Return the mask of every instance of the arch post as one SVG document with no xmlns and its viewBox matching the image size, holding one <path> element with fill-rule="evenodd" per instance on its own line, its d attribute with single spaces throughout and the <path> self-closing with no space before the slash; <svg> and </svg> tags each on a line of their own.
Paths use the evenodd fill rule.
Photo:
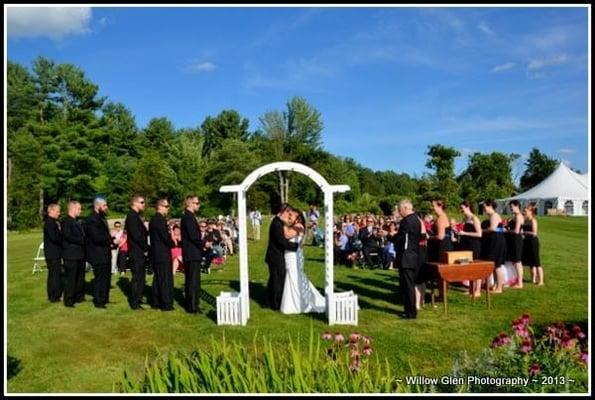
<svg viewBox="0 0 595 400">
<path fill-rule="evenodd" d="M 237 193 L 239 234 L 240 293 L 223 292 L 217 298 L 217 324 L 246 325 L 250 316 L 249 295 L 249 280 L 247 232 L 247 209 L 246 202 L 247 192 L 251 185 L 261 177 L 269 173 L 279 171 L 289 171 L 301 173 L 314 181 L 324 193 L 325 229 L 325 294 L 329 324 L 342 323 L 357 324 L 357 297 L 351 293 L 340 293 L 335 296 L 334 291 L 334 239 L 333 235 L 334 219 L 333 197 L 335 192 L 342 193 L 350 190 L 349 185 L 331 185 L 319 173 L 307 166 L 293 162 L 277 162 L 262 166 L 248 175 L 241 184 L 221 186 L 220 192 Z M 334 314 L 334 310 L 338 304 L 342 311 L 337 314 L 343 317 L 337 318 Z"/>
</svg>

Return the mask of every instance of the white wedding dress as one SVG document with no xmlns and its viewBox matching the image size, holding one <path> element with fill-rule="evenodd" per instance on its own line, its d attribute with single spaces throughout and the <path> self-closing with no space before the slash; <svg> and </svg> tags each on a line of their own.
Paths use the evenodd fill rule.
<svg viewBox="0 0 595 400">
<path fill-rule="evenodd" d="M 304 270 L 304 256 L 302 248 L 298 248 L 297 252 L 285 251 L 285 256 L 286 274 L 280 311 L 285 314 L 313 313 L 325 313 L 326 305 L 325 297 L 321 295 L 307 277 Z M 300 243 L 300 237 L 295 237 L 289 241 L 296 243 Z"/>
</svg>

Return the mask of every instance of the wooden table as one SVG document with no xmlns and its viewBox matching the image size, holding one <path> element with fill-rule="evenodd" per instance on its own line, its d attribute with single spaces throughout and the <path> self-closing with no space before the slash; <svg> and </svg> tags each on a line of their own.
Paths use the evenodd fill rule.
<svg viewBox="0 0 595 400">
<path fill-rule="evenodd" d="M 445 316 L 447 313 L 448 282 L 459 282 L 467 280 L 471 282 L 480 279 L 487 279 L 494 270 L 494 261 L 475 260 L 467 264 L 455 264 L 433 263 L 428 263 L 428 267 L 433 271 L 435 277 L 441 279 L 442 283 L 444 300 L 444 306 Z M 490 310 L 490 293 L 489 286 L 486 281 L 486 288 L 487 306 Z M 434 305 L 434 288 L 432 288 L 432 305 Z"/>
</svg>

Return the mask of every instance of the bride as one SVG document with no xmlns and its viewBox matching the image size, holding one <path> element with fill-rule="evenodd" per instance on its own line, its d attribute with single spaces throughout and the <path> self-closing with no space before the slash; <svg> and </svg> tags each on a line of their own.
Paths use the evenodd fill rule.
<svg viewBox="0 0 595 400">
<path fill-rule="evenodd" d="M 325 312 L 326 306 L 325 298 L 319 292 L 306 276 L 304 269 L 304 253 L 303 248 L 305 239 L 304 235 L 305 229 L 305 221 L 302 214 L 299 212 L 295 222 L 291 227 L 284 226 L 284 233 L 286 238 L 293 242 L 301 244 L 296 252 L 285 251 L 284 256 L 285 256 L 286 274 L 280 311 L 285 314 L 310 313 L 310 312 L 321 313 Z"/>
</svg>

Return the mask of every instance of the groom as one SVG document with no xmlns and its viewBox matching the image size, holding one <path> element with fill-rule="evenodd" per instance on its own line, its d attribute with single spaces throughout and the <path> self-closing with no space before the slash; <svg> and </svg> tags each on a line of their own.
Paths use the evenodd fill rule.
<svg viewBox="0 0 595 400">
<path fill-rule="evenodd" d="M 286 239 L 283 230 L 283 225 L 290 226 L 295 222 L 297 214 L 289 204 L 283 203 L 278 213 L 274 218 L 271 223 L 269 231 L 269 241 L 265 261 L 268 265 L 269 269 L 269 280 L 267 286 L 267 293 L 269 306 L 274 310 L 280 310 L 286 272 L 285 267 L 285 260 L 284 251 L 297 251 L 298 247 L 298 243 L 293 243 Z"/>
</svg>

